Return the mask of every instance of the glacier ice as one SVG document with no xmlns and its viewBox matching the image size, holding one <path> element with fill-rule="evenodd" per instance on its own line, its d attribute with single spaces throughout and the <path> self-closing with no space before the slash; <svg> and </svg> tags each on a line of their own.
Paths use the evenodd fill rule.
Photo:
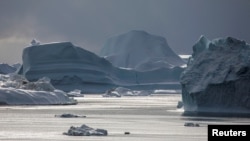
<svg viewBox="0 0 250 141">
<path fill-rule="evenodd" d="M 153 70 L 143 71 L 138 71 L 131 69 L 124 69 L 115 67 L 108 61 L 104 58 L 99 56 L 80 47 L 75 46 L 69 42 L 62 42 L 58 43 L 42 44 L 28 47 L 23 50 L 23 64 L 21 68 L 18 73 L 25 76 L 29 81 L 36 81 L 43 77 L 47 77 L 51 79 L 51 82 L 55 88 L 63 90 L 67 92 L 77 89 L 82 91 L 84 93 L 103 93 L 107 90 L 118 87 L 125 87 L 131 89 L 171 89 L 180 88 L 179 81 L 179 77 L 184 68 L 179 67 L 167 68 L 161 68 Z"/>
<path fill-rule="evenodd" d="M 189 60 L 187 67 L 184 71 L 181 76 L 182 93 L 182 97 L 184 105 L 185 112 L 204 113 L 227 114 L 250 114 L 250 86 L 249 88 L 250 80 L 250 45 L 245 42 L 231 37 L 215 39 L 210 41 L 202 35 L 201 37 L 193 47 L 193 52 L 192 56 Z"/>
<path fill-rule="evenodd" d="M 165 38 L 147 33 L 148 32 L 137 30 L 132 30 L 132 31 L 113 37 L 107 40 L 102 49 L 99 55 L 104 57 L 111 62 L 114 66 L 118 67 L 127 68 L 131 68 L 135 69 L 139 71 L 152 70 L 162 68 L 172 68 L 177 66 L 181 66 L 185 64 L 183 60 L 169 47 Z"/>
</svg>

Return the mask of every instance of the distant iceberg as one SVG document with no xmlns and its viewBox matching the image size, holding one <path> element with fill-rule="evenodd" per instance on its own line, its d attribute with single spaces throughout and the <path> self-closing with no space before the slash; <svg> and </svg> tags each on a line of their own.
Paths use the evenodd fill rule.
<svg viewBox="0 0 250 141">
<path fill-rule="evenodd" d="M 250 45 L 245 42 L 231 37 L 216 39 L 210 41 L 206 38 L 203 35 L 199 40 L 193 47 L 193 52 L 192 56 L 189 60 L 187 67 L 181 76 L 182 93 L 182 97 L 184 105 L 184 109 L 186 112 L 205 113 L 228 114 L 245 114 L 250 115 L 250 86 L 249 88 L 250 80 Z"/>
<path fill-rule="evenodd" d="M 17 65 L 11 66 L 5 63 L 0 63 L 0 74 L 5 74 L 14 73 L 18 68 L 17 69 L 18 66 Z"/>
<path fill-rule="evenodd" d="M 185 62 L 169 47 L 165 38 L 147 33 L 148 32 L 137 30 L 132 30 L 132 31 L 113 37 L 107 40 L 102 49 L 99 55 L 104 57 L 111 62 L 114 66 L 118 67 L 127 68 L 131 68 L 140 71 L 145 71 L 157 69 L 162 68 L 168 68 L 179 67 L 185 64 Z"/>
<path fill-rule="evenodd" d="M 23 50 L 23 64 L 21 68 L 18 73 L 25 76 L 29 81 L 36 81 L 43 77 L 47 77 L 51 79 L 51 82 L 55 88 L 63 90 L 67 92 L 77 89 L 84 93 L 103 93 L 107 90 L 121 86 L 132 89 L 147 89 L 151 90 L 156 89 L 176 89 L 180 88 L 179 81 L 179 77 L 184 68 L 179 67 L 167 68 L 161 68 L 153 70 L 143 71 L 137 71 L 133 69 L 126 69 L 114 67 L 111 63 L 104 58 L 100 57 L 95 54 L 80 47 L 75 46 L 69 42 L 62 42 L 58 43 L 42 44 L 28 47 Z"/>
</svg>

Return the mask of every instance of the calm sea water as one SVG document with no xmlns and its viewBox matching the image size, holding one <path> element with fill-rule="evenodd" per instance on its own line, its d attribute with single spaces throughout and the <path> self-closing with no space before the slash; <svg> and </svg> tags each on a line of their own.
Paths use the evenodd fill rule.
<svg viewBox="0 0 250 141">
<path fill-rule="evenodd" d="M 156 95 L 144 97 L 133 97 L 111 98 L 104 98 L 99 95 L 87 95 L 83 98 L 77 98 L 79 105 L 57 106 L 0 106 L 0 141 L 7 141 L 76 141 L 80 140 L 91 141 L 207 141 L 207 124 L 250 124 L 250 118 L 237 118 L 215 117 L 194 117 L 182 116 L 183 110 L 176 109 L 177 102 L 181 100 L 181 95 L 177 94 L 170 94 L 166 95 Z M 94 128 L 102 128 L 108 130 L 109 135 L 104 137 L 93 137 L 95 136 L 81 137 L 68 136 L 61 134 L 68 130 L 70 126 L 79 126 L 85 124 Z M 59 118 L 54 116 L 63 113 L 67 113 L 78 114 L 87 116 L 87 118 Z M 184 122 L 192 122 L 200 124 L 200 127 L 185 127 Z M 130 132 L 130 135 L 125 135 L 124 132 Z"/>
</svg>

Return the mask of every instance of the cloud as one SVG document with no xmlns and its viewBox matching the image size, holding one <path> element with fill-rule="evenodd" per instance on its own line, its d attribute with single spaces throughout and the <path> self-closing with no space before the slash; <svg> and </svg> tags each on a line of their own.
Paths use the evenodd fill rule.
<svg viewBox="0 0 250 141">
<path fill-rule="evenodd" d="M 136 29 L 141 30 L 145 30 L 150 33 L 166 37 L 170 47 L 178 53 L 191 53 L 193 45 L 200 35 L 204 35 L 211 39 L 226 36 L 231 36 L 245 40 L 250 43 L 250 34 L 249 30 L 250 20 L 250 0 L 244 0 L 239 1 L 231 0 L 191 0 L 187 1 L 179 0 L 42 0 L 38 1 L 34 0 L 24 0 L 20 1 L 14 0 L 0 0 L 0 45 L 1 49 L 0 56 L 2 55 L 3 50 L 2 46 L 13 46 L 13 44 L 22 48 L 25 43 L 15 42 L 19 38 L 26 42 L 26 40 L 30 42 L 34 37 L 43 42 L 70 41 L 84 48 L 97 53 L 105 42 L 109 37 Z M 12 53 L 10 49 L 5 47 L 4 53 Z M 15 62 L 19 60 L 7 58 L 11 62 Z M 21 52 L 15 52 L 17 56 L 21 56 Z M 13 40 L 10 42 L 2 42 L 5 40 Z"/>
</svg>

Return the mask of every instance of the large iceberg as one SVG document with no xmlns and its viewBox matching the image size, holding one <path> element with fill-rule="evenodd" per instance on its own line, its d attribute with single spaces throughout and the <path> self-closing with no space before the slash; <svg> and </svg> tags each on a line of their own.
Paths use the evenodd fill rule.
<svg viewBox="0 0 250 141">
<path fill-rule="evenodd" d="M 21 68 L 18 73 L 23 75 L 30 81 L 35 81 L 43 77 L 48 77 L 51 79 L 51 83 L 57 88 L 68 92 L 76 89 L 80 90 L 84 93 L 103 93 L 107 90 L 120 86 L 133 89 L 173 89 L 180 88 L 179 82 L 179 77 L 183 69 L 184 68 L 178 67 L 170 68 L 161 68 L 153 70 L 143 71 L 138 71 L 131 69 L 124 69 L 115 67 L 108 61 L 104 58 L 99 56 L 80 47 L 75 46 L 69 42 L 63 42 L 59 43 L 53 43 L 47 44 L 35 45 L 28 47 L 23 50 L 23 64 Z"/>
<path fill-rule="evenodd" d="M 204 113 L 227 114 L 250 114 L 250 86 L 249 88 L 250 80 L 250 45 L 245 42 L 231 37 L 216 39 L 210 41 L 202 35 L 201 37 L 193 47 L 193 52 L 192 56 L 189 60 L 187 67 L 181 76 L 182 93 L 182 97 L 184 105 L 184 110 L 187 112 Z"/>
<path fill-rule="evenodd" d="M 107 40 L 102 49 L 99 55 L 104 57 L 111 62 L 114 66 L 118 67 L 127 68 L 131 68 L 135 69 L 139 71 L 144 71 L 156 69 L 161 68 L 172 68 L 177 66 L 181 66 L 185 64 L 183 60 L 169 47 L 165 38 L 158 36 L 150 34 L 144 31 L 132 30 L 130 32 L 113 37 Z"/>
</svg>

